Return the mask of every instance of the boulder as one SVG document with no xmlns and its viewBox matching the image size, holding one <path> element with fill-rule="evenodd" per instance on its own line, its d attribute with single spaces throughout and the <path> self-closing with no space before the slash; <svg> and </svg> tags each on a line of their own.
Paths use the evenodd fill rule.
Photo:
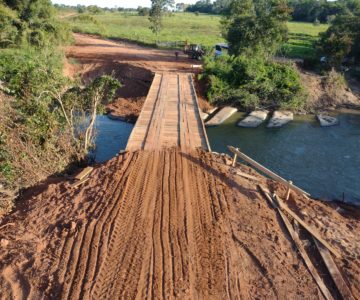
<svg viewBox="0 0 360 300">
<path fill-rule="evenodd" d="M 205 121 L 209 116 L 210 115 L 200 110 L 200 116 L 203 121 Z"/>
<path fill-rule="evenodd" d="M 317 117 L 319 121 L 321 126 L 323 127 L 327 127 L 332 126 L 340 124 L 339 123 L 338 119 L 325 114 L 318 114 Z"/>
<path fill-rule="evenodd" d="M 245 118 L 237 124 L 238 126 L 248 128 L 253 128 L 257 127 L 263 123 L 266 119 L 269 112 L 265 110 L 258 110 L 252 112 Z"/>
<path fill-rule="evenodd" d="M 206 122 L 206 126 L 216 126 L 221 124 L 235 113 L 237 112 L 237 109 L 229 106 L 225 107 L 224 107 L 213 116 L 210 120 Z"/>
<path fill-rule="evenodd" d="M 267 128 L 278 128 L 283 126 L 293 120 L 293 113 L 289 111 L 275 111 L 272 116 L 267 126 Z"/>
</svg>

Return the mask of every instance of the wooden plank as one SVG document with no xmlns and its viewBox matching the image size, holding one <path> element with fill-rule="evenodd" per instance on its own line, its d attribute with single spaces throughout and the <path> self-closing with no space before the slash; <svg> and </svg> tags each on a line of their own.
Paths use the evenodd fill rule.
<svg viewBox="0 0 360 300">
<path fill-rule="evenodd" d="M 87 176 L 92 172 L 94 168 L 92 167 L 87 167 L 81 171 L 75 178 L 77 180 L 81 180 L 85 178 Z"/>
<path fill-rule="evenodd" d="M 333 279 L 343 299 L 355 300 L 355 299 L 341 274 L 339 270 L 328 249 L 323 246 L 314 236 L 313 238 L 315 243 Z"/>
<path fill-rule="evenodd" d="M 90 179 L 91 178 L 86 178 L 79 181 L 77 181 L 69 186 L 72 188 L 73 188 L 77 187 L 81 185 Z"/>
<path fill-rule="evenodd" d="M 260 164 L 243 153 L 238 150 L 237 148 L 230 146 L 228 146 L 228 149 L 239 157 L 267 175 L 271 178 L 279 182 L 280 182 L 291 189 L 301 194 L 303 194 L 307 196 L 311 195 L 298 187 L 292 184 L 290 185 L 288 181 L 273 172 Z"/>
<path fill-rule="evenodd" d="M 256 177 L 245 173 L 240 171 L 237 171 L 236 174 L 242 177 L 252 180 L 256 181 L 260 181 L 259 178 Z"/>
<path fill-rule="evenodd" d="M 206 151 L 211 152 L 211 148 L 206 131 L 204 121 L 201 117 L 201 127 L 203 138 L 205 139 L 205 143 L 207 147 Z M 199 104 L 197 96 L 195 86 L 194 88 L 194 83 L 191 75 L 190 74 L 191 78 L 191 86 L 193 93 L 194 97 L 195 97 L 196 106 L 195 110 L 196 108 L 199 113 L 200 113 Z"/>
<path fill-rule="evenodd" d="M 297 233 L 293 228 L 289 220 L 286 215 L 282 212 L 276 203 L 272 198 L 265 190 L 262 186 L 258 186 L 266 198 L 270 203 L 277 211 L 281 217 L 281 218 L 291 237 L 306 265 L 326 300 L 330 300 L 334 299 L 328 289 L 325 285 L 318 273 L 315 267 L 312 263 Z"/>
<path fill-rule="evenodd" d="M 281 209 L 285 211 L 301 224 L 305 229 L 315 237 L 332 253 L 338 258 L 342 257 L 341 256 L 340 252 L 332 246 L 325 240 L 324 240 L 318 232 L 318 231 L 313 228 L 309 225 L 304 222 L 300 217 L 289 208 L 284 203 L 277 195 L 275 195 L 275 199 L 279 205 Z"/>
</svg>

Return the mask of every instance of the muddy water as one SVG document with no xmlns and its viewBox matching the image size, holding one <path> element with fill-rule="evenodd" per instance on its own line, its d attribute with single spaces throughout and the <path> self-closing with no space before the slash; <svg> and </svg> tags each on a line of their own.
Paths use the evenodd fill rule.
<svg viewBox="0 0 360 300">
<path fill-rule="evenodd" d="M 133 125 L 125 122 L 110 119 L 106 116 L 100 115 L 97 118 L 95 126 L 97 134 L 95 144 L 96 142 L 95 159 L 96 162 L 103 162 L 112 158 L 121 150 L 125 148 L 133 127 Z"/>
<path fill-rule="evenodd" d="M 244 116 L 238 113 L 221 126 L 207 129 L 208 137 L 213 151 L 226 152 L 226 145 L 232 145 L 238 147 L 246 154 L 285 178 L 291 180 L 297 185 L 309 192 L 312 196 L 325 199 L 336 199 L 348 201 L 360 205 L 360 114 L 353 111 L 342 111 L 338 116 L 341 125 L 327 128 L 320 127 L 314 116 L 306 116 L 296 117 L 295 121 L 280 129 L 268 129 L 264 126 L 254 129 L 244 129 L 236 126 L 236 122 Z"/>
</svg>

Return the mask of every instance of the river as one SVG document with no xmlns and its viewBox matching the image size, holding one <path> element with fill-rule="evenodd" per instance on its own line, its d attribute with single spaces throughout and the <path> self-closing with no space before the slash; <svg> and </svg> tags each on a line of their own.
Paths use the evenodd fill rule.
<svg viewBox="0 0 360 300">
<path fill-rule="evenodd" d="M 207 128 L 208 137 L 213 151 L 220 152 L 228 152 L 226 146 L 231 145 L 239 148 L 246 154 L 280 175 L 307 191 L 314 197 L 330 200 L 334 199 L 343 200 L 360 205 L 360 113 L 352 111 L 343 111 L 337 115 L 341 125 L 325 128 L 320 127 L 314 116 L 296 116 L 294 121 L 279 129 L 267 129 L 264 125 L 254 129 L 240 128 L 236 126 L 237 121 L 243 117 L 244 113 L 237 113 L 226 122 L 218 127 Z M 96 123 L 98 132 L 97 140 L 96 161 L 101 162 L 108 160 L 117 154 L 119 150 L 125 149 L 127 141 L 132 129 L 133 125 L 119 121 L 114 121 L 100 115 Z"/>
</svg>

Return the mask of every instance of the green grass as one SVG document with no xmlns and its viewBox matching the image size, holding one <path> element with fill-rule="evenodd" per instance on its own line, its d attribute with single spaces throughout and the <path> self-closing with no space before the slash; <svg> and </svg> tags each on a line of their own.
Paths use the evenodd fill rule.
<svg viewBox="0 0 360 300">
<path fill-rule="evenodd" d="M 107 12 L 93 16 L 99 21 L 101 25 L 97 25 L 87 21 L 73 20 L 69 18 L 66 19 L 72 27 L 75 32 L 98 34 L 106 38 L 123 39 L 146 45 L 154 45 L 156 42 L 156 37 L 150 30 L 148 17 L 139 16 L 133 13 Z M 164 17 L 164 28 L 159 37 L 159 41 L 162 46 L 169 42 L 168 46 L 174 46 L 174 42 L 180 42 L 199 43 L 205 46 L 211 46 L 225 40 L 221 37 L 220 20 L 220 16 L 201 14 L 197 16 L 191 13 L 177 13 L 172 16 L 168 16 Z M 316 26 L 310 23 L 289 22 L 289 40 L 284 46 L 281 53 L 289 57 L 310 57 L 314 55 L 313 42 L 317 39 L 319 32 L 327 30 L 327 25 L 322 25 Z"/>
<path fill-rule="evenodd" d="M 327 24 L 313 25 L 312 23 L 296 22 L 288 22 L 289 34 L 289 38 L 287 42 L 283 47 L 284 56 L 298 58 L 314 57 L 315 53 L 314 44 L 318 39 L 319 33 L 323 32 L 327 30 L 328 26 Z"/>
</svg>

